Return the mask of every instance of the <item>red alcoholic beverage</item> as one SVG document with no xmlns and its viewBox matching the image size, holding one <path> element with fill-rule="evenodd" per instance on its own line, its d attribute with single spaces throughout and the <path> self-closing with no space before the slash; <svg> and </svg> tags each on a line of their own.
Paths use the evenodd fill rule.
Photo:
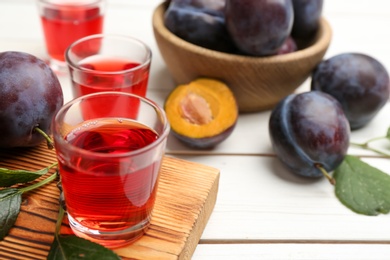
<svg viewBox="0 0 390 260">
<path fill-rule="evenodd" d="M 44 7 L 41 11 L 41 19 L 48 53 L 51 59 L 64 62 L 65 60 L 64 56 L 66 48 L 73 42 L 81 38 L 89 35 L 102 33 L 103 27 L 103 11 L 100 6 L 97 7 L 91 4 L 81 5 L 81 2 L 73 1 L 74 4 L 65 2 L 60 4 L 53 4 L 48 7 Z"/>
<path fill-rule="evenodd" d="M 77 97 L 93 93 L 104 91 L 118 91 L 135 94 L 144 97 L 146 93 L 149 75 L 149 65 L 145 66 L 127 59 L 121 58 L 113 58 L 99 55 L 95 55 L 80 61 L 79 66 L 83 71 L 83 75 L 79 81 L 73 78 L 73 95 Z M 138 100 L 133 99 L 130 104 L 128 99 L 116 99 L 115 103 L 105 100 L 102 102 L 91 102 L 87 104 L 83 104 L 83 114 L 86 119 L 92 118 L 112 110 L 119 110 L 128 111 L 125 117 L 136 119 L 139 104 Z"/>
<path fill-rule="evenodd" d="M 66 62 L 68 66 L 72 83 L 72 92 L 74 98 L 108 91 L 129 94 L 134 94 L 140 97 L 145 97 L 148 83 L 150 66 L 152 54 L 150 48 L 141 41 L 135 38 L 131 37 L 116 35 L 101 35 L 88 36 L 78 40 L 69 46 L 66 52 Z M 95 117 L 92 112 L 100 117 L 110 110 L 125 110 L 133 112 L 133 117 L 127 114 L 123 117 L 129 117 L 134 119 L 137 114 L 138 104 L 139 100 L 132 99 L 137 103 L 128 104 L 129 99 L 125 98 L 124 102 L 118 99 L 114 102 L 110 102 L 103 100 L 99 105 L 95 102 L 89 102 L 92 107 L 89 109 L 83 109 L 84 113 L 88 113 L 88 118 Z"/>
<path fill-rule="evenodd" d="M 131 120 L 123 119 L 98 119 L 90 122 L 85 122 L 66 136 L 66 140 L 73 146 L 96 153 L 97 155 L 87 159 L 75 153 L 69 158 L 70 162 L 66 164 L 60 163 L 61 180 L 66 201 L 67 210 L 73 225 L 101 232 L 132 232 L 132 237 L 126 239 L 136 239 L 144 233 L 149 222 L 156 195 L 160 159 L 148 165 L 139 157 L 127 157 L 126 153 L 138 150 L 156 141 L 158 134 L 153 130 L 144 125 Z M 114 156 L 106 158 L 108 154 Z M 101 158 L 98 154 L 104 154 Z M 110 246 L 109 240 L 106 245 Z"/>
<path fill-rule="evenodd" d="M 98 55 L 95 55 L 79 61 L 79 68 L 87 70 L 82 82 L 74 82 L 73 87 L 73 93 L 76 97 L 101 91 L 119 91 L 136 94 L 145 97 L 149 75 L 149 66 L 144 66 L 141 64 L 128 59 L 122 58 Z"/>
<path fill-rule="evenodd" d="M 164 110 L 154 102 L 146 98 L 123 92 L 106 91 L 82 96 L 64 104 L 54 117 L 52 129 L 64 196 L 68 214 L 69 224 L 76 235 L 111 248 L 118 247 L 132 242 L 144 234 L 149 225 L 152 211 L 155 201 L 161 163 L 164 154 L 166 143 L 170 128 Z M 97 107 L 102 104 L 107 104 L 106 109 L 90 112 L 84 110 L 93 107 Z M 128 115 L 133 113 L 134 103 L 140 104 L 137 108 L 138 113 L 136 120 Z"/>
</svg>

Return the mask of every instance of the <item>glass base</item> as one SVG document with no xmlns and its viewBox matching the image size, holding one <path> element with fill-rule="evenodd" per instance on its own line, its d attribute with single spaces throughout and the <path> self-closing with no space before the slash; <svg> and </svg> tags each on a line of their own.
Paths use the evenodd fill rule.
<svg viewBox="0 0 390 260">
<path fill-rule="evenodd" d="M 71 228 L 75 235 L 99 244 L 111 249 L 121 247 L 125 245 L 130 244 L 134 242 L 143 236 L 149 227 L 150 223 L 149 219 L 136 225 L 123 230 L 108 231 L 104 231 L 92 229 L 83 226 L 70 215 L 68 214 L 69 223 Z"/>
</svg>

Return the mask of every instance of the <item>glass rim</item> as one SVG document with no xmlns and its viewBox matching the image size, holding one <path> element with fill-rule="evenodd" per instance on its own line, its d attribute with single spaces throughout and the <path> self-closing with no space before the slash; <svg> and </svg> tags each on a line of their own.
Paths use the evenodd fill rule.
<svg viewBox="0 0 390 260">
<path fill-rule="evenodd" d="M 152 52 L 149 46 L 145 43 L 139 39 L 132 36 L 128 36 L 116 34 L 106 34 L 95 34 L 83 37 L 75 41 L 68 46 L 65 51 L 65 61 L 68 66 L 75 70 L 99 75 L 111 75 L 124 74 L 139 70 L 148 66 L 151 64 L 152 56 Z M 72 61 L 69 55 L 71 49 L 81 43 L 88 41 L 92 39 L 103 39 L 105 38 L 116 39 L 128 41 L 135 42 L 144 48 L 146 52 L 146 60 L 138 65 L 132 68 L 116 71 L 104 71 L 94 70 L 86 68 L 80 67 L 79 65 Z"/>
<path fill-rule="evenodd" d="M 86 7 L 90 6 L 94 6 L 101 3 L 105 2 L 107 0 L 90 0 L 84 3 L 82 2 L 84 1 L 76 1 L 61 3 L 60 1 L 46 0 L 37 0 L 38 4 L 43 4 L 47 6 L 58 7 L 65 7 L 82 6 L 86 6 Z"/>
<path fill-rule="evenodd" d="M 148 151 L 161 144 L 165 140 L 166 140 L 170 131 L 170 125 L 164 109 L 155 102 L 145 97 L 130 93 L 114 91 L 105 91 L 84 95 L 70 101 L 63 105 L 58 111 L 53 118 L 52 125 L 52 131 L 53 135 L 54 143 L 58 142 L 60 146 L 66 146 L 68 151 L 76 152 L 84 155 L 91 156 L 99 158 L 119 158 L 132 156 L 144 153 Z M 57 130 L 59 125 L 58 121 L 60 116 L 64 114 L 68 109 L 77 103 L 81 103 L 82 99 L 88 98 L 92 98 L 96 96 L 103 96 L 108 95 L 125 96 L 139 99 L 140 101 L 149 105 L 161 116 L 159 117 L 164 119 L 162 132 L 155 141 L 141 148 L 128 152 L 121 153 L 117 154 L 110 154 L 95 152 L 81 148 L 77 147 L 66 141 L 60 131 Z M 67 135 L 73 129 L 66 133 Z"/>
</svg>

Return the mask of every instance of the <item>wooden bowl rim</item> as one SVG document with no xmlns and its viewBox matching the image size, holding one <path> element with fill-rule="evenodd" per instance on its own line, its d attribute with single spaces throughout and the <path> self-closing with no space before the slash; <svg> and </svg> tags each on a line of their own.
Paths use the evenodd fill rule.
<svg viewBox="0 0 390 260">
<path fill-rule="evenodd" d="M 232 54 L 211 50 L 188 42 L 171 33 L 165 26 L 163 16 L 168 4 L 164 2 L 156 7 L 153 13 L 152 22 L 155 32 L 159 34 L 167 41 L 170 42 L 179 48 L 211 59 L 222 60 L 228 62 L 248 63 L 261 64 L 267 63 L 269 64 L 284 63 L 306 58 L 309 58 L 325 50 L 329 47 L 332 36 L 332 30 L 329 24 L 325 18 L 321 16 L 319 34 L 316 38 L 316 42 L 305 48 L 291 53 L 266 57 L 255 57 Z"/>
</svg>

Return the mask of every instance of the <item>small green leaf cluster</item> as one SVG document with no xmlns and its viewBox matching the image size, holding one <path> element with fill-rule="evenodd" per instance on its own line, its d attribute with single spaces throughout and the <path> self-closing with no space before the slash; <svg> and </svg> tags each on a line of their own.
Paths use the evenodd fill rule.
<svg viewBox="0 0 390 260">
<path fill-rule="evenodd" d="M 382 214 L 386 214 L 390 212 L 390 175 L 364 162 L 359 158 L 355 156 L 347 155 L 340 166 L 334 171 L 333 176 L 335 180 L 335 193 L 340 202 L 353 211 L 360 214 L 372 216 Z M 376 148 L 370 145 L 373 141 L 386 140 L 390 141 L 390 127 L 385 136 L 373 138 L 363 143 L 351 143 L 351 144 L 367 150 L 375 152 L 383 156 L 390 158 L 390 153 Z"/>
<path fill-rule="evenodd" d="M 11 170 L 3 168 L 0 168 L 0 187 L 7 187 L 0 190 L 0 208 L 2 209 L 0 212 L 0 241 L 4 238 L 15 223 L 20 211 L 21 202 L 23 193 L 27 192 L 40 187 L 52 181 L 57 178 L 57 172 L 36 183 L 22 188 L 14 188 L 10 186 L 20 183 L 26 183 L 36 179 L 40 177 L 49 172 L 50 169 L 57 166 L 57 163 L 50 166 L 35 172 L 31 171 L 19 170 Z"/>
</svg>

